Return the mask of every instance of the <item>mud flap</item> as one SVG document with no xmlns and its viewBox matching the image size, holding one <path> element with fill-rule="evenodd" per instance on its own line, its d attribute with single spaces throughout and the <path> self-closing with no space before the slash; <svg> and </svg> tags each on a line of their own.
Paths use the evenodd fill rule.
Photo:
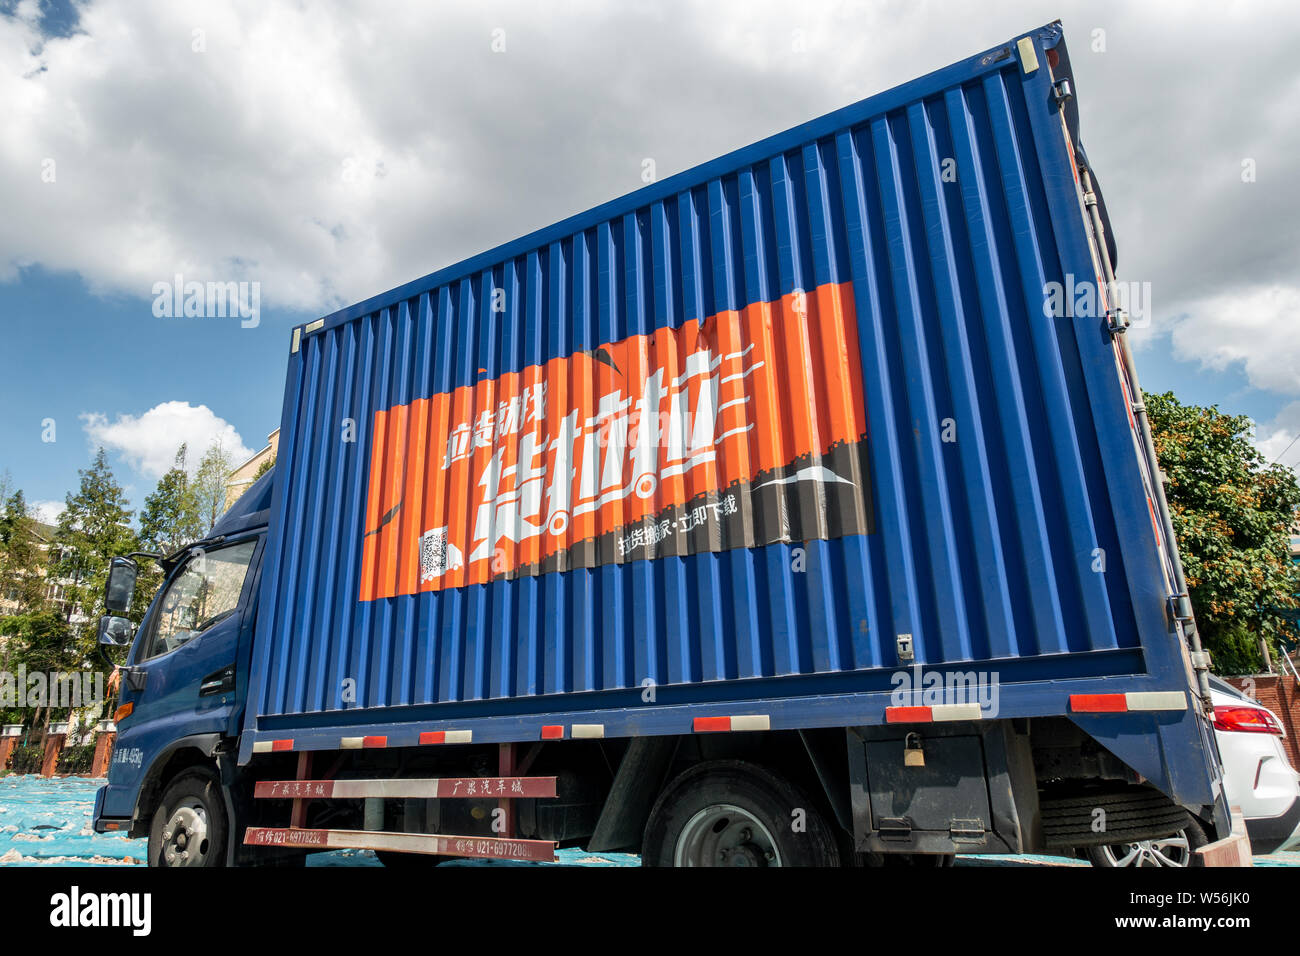
<svg viewBox="0 0 1300 956">
<path fill-rule="evenodd" d="M 1232 867 L 1253 866 L 1252 850 L 1245 826 L 1245 819 L 1240 807 L 1234 806 L 1231 810 L 1232 826 L 1231 833 L 1222 839 L 1203 846 L 1196 850 L 1203 866 Z"/>
</svg>

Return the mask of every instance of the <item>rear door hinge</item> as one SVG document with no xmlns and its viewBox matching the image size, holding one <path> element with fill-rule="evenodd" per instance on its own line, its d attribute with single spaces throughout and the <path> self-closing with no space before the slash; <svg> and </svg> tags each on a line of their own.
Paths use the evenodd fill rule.
<svg viewBox="0 0 1300 956">
<path fill-rule="evenodd" d="M 905 818 L 885 818 L 880 821 L 878 832 L 880 839 L 890 841 L 902 841 L 906 842 L 911 840 L 912 828 L 911 822 Z"/>
<path fill-rule="evenodd" d="M 1169 597 L 1169 609 L 1172 619 L 1179 622 L 1187 622 L 1192 620 L 1194 616 L 1191 602 L 1187 593 L 1180 593 Z"/>
<path fill-rule="evenodd" d="M 966 843 L 981 844 L 986 841 L 986 831 L 982 819 L 957 819 L 953 818 L 950 823 L 950 839 L 955 843 Z"/>
</svg>

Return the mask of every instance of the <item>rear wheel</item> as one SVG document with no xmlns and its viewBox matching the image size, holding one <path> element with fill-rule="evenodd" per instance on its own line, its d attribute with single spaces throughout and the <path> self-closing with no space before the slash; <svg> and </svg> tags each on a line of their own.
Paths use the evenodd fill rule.
<svg viewBox="0 0 1300 956">
<path fill-rule="evenodd" d="M 224 802 L 216 775 L 205 769 L 196 769 L 183 772 L 167 788 L 154 813 L 150 828 L 148 844 L 149 864 L 156 867 L 221 867 L 225 865 L 226 845 L 228 827 Z"/>
<path fill-rule="evenodd" d="M 648 866 L 712 867 L 837 866 L 840 861 L 834 838 L 819 808 L 804 793 L 773 773 L 755 765 L 737 761 L 717 761 L 697 765 L 674 779 L 654 804 L 643 839 L 642 864 Z"/>
<path fill-rule="evenodd" d="M 1189 867 L 1200 866 L 1200 859 L 1194 851 L 1208 842 L 1202 826 L 1191 820 L 1185 828 L 1170 836 L 1088 848 L 1086 852 L 1089 859 L 1095 867 Z"/>
</svg>

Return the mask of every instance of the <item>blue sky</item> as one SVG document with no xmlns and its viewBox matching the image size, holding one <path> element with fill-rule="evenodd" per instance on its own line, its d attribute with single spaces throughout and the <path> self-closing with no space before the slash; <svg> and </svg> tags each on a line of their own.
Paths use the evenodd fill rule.
<svg viewBox="0 0 1300 956">
<path fill-rule="evenodd" d="M 61 501 L 102 440 L 137 509 L 180 439 L 199 446 L 216 437 L 240 453 L 260 448 L 279 416 L 289 328 L 638 187 L 646 157 L 665 176 L 978 51 L 1059 16 L 1066 24 L 1088 153 L 1099 172 L 1121 251 L 1121 278 L 1152 283 L 1153 325 L 1133 333 L 1143 386 L 1255 418 L 1259 448 L 1272 458 L 1300 433 L 1300 125 L 1294 122 L 1300 75 L 1294 52 L 1300 21 L 1295 5 L 1259 1 L 1188 13 L 1180 5 L 1030 0 L 993 3 L 849 3 L 576 4 L 555 10 L 522 3 L 412 5 L 386 1 L 311 6 L 238 0 L 217 6 L 184 0 L 0 1 L 0 316 L 6 346 L 0 360 L 0 465 L 32 501 Z M 180 272 L 193 279 L 260 282 L 261 322 L 244 329 L 237 318 L 155 317 L 152 286 Z M 44 419 L 56 421 L 57 441 L 41 441 Z M 1300 465 L 1300 441 L 1282 459 Z"/>
<path fill-rule="evenodd" d="M 290 327 L 312 316 L 302 311 L 266 309 L 257 328 L 242 328 L 237 318 L 155 318 L 151 298 L 93 294 L 78 275 L 52 274 L 32 266 L 16 280 L 0 285 L 0 319 L 11 351 L 5 360 L 0 396 L 7 413 L 0 416 L 0 468 L 8 468 L 15 485 L 23 489 L 30 502 L 60 500 L 77 484 L 77 470 L 86 467 L 94 450 L 82 416 L 95 412 L 113 419 L 123 413 L 138 415 L 163 402 L 179 401 L 206 406 L 234 427 L 251 451 L 261 447 L 268 432 L 278 425 Z M 115 471 L 137 508 L 154 483 L 119 452 L 112 455 Z M 43 441 L 47 417 L 55 421 L 55 442 Z"/>
</svg>

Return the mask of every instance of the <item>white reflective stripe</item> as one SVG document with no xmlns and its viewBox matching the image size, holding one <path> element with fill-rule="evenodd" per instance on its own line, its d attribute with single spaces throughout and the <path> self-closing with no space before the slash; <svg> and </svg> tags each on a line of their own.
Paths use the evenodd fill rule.
<svg viewBox="0 0 1300 956">
<path fill-rule="evenodd" d="M 362 749 L 365 737 L 344 737 L 341 741 L 341 749 Z"/>
<path fill-rule="evenodd" d="M 1018 42 L 1017 47 L 1022 63 L 1023 70 L 1025 74 L 1032 73 L 1037 70 L 1039 65 L 1035 47 L 1033 41 L 1030 37 L 1023 37 Z"/>
<path fill-rule="evenodd" d="M 604 724 L 573 724 L 571 727 L 571 737 L 575 739 L 590 738 L 603 738 L 605 734 Z"/>
<path fill-rule="evenodd" d="M 256 741 L 253 745 L 253 753 L 265 753 L 272 752 L 273 745 L 273 741 Z"/>
<path fill-rule="evenodd" d="M 450 730 L 445 732 L 444 743 L 468 743 L 472 741 L 472 730 Z"/>
<path fill-rule="evenodd" d="M 730 730 L 735 731 L 765 731 L 770 729 L 770 719 L 768 715 L 743 715 L 741 716 L 731 716 L 730 721 Z"/>
<path fill-rule="evenodd" d="M 980 704 L 976 703 L 931 705 L 932 720 L 937 721 L 960 720 L 973 720 L 982 718 Z"/>
<path fill-rule="evenodd" d="M 333 781 L 331 795 L 335 799 L 380 798 L 395 798 L 412 796 L 418 792 L 420 797 L 431 798 L 439 796 L 439 782 L 435 780 L 397 780 L 349 780 Z M 423 792 L 431 789 L 431 793 Z"/>
<path fill-rule="evenodd" d="M 1185 692 L 1175 691 L 1166 692 L 1130 692 L 1125 694 L 1127 706 L 1130 711 L 1153 711 L 1158 710 L 1183 711 L 1187 710 L 1187 701 Z"/>
</svg>

